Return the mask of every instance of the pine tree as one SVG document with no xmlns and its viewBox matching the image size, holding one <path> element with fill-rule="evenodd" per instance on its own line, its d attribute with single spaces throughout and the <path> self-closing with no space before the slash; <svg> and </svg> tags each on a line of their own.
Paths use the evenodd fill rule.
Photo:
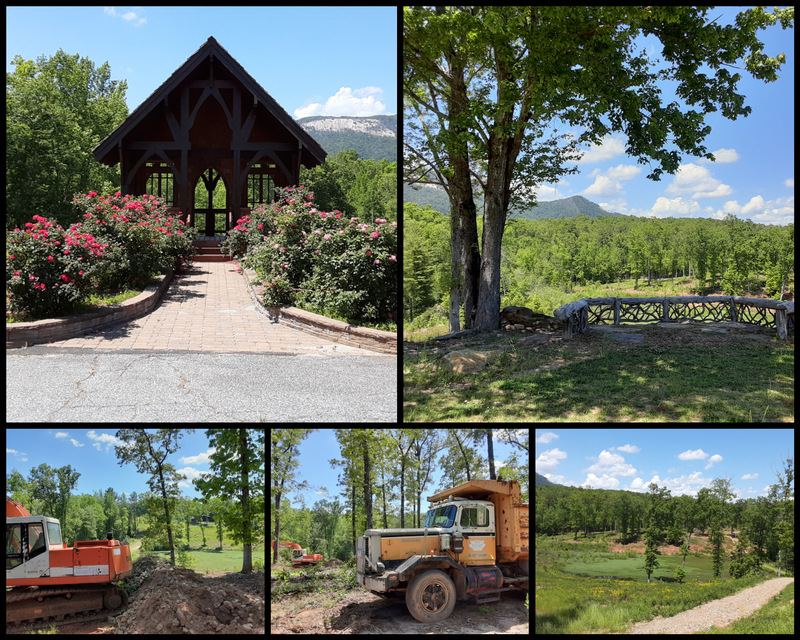
<svg viewBox="0 0 800 640">
<path fill-rule="evenodd" d="M 660 553 L 658 550 L 658 543 L 661 538 L 662 533 L 652 520 L 651 523 L 645 533 L 646 544 L 645 563 L 644 568 L 648 577 L 648 585 L 650 581 L 651 574 L 660 567 L 657 557 Z"/>
</svg>

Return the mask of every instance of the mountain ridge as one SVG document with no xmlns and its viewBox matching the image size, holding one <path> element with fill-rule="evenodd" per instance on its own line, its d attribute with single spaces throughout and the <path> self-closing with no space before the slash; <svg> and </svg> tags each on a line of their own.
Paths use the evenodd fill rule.
<svg viewBox="0 0 800 640">
<path fill-rule="evenodd" d="M 355 150 L 361 159 L 385 160 L 392 162 L 397 162 L 397 115 L 378 115 L 369 117 L 353 116 L 310 116 L 296 120 L 325 150 L 332 157 L 342 151 Z"/>
<path fill-rule="evenodd" d="M 579 195 L 553 201 L 539 202 L 536 207 L 520 212 L 509 212 L 509 216 L 513 215 L 515 219 L 553 219 L 574 218 L 584 214 L 591 219 L 600 216 L 609 216 L 618 217 L 624 215 L 614 212 L 610 212 L 605 210 L 597 204 Z"/>
<path fill-rule="evenodd" d="M 563 485 L 559 485 L 550 481 L 545 477 L 537 473 L 536 472 L 536 476 L 535 480 L 536 486 L 565 486 Z"/>
<path fill-rule="evenodd" d="M 509 220 L 518 219 L 532 219 L 530 220 L 573 218 L 584 215 L 590 218 L 596 218 L 600 216 L 610 216 L 617 217 L 625 215 L 607 211 L 597 204 L 581 196 L 577 195 L 552 201 L 540 202 L 535 207 L 521 211 L 508 211 Z M 403 185 L 403 198 L 405 203 L 415 203 L 422 207 L 429 206 L 445 215 L 449 215 L 450 205 L 446 192 L 441 187 L 428 186 L 415 189 L 407 185 Z M 483 210 L 483 199 L 476 196 L 475 201 L 480 217 Z"/>
</svg>

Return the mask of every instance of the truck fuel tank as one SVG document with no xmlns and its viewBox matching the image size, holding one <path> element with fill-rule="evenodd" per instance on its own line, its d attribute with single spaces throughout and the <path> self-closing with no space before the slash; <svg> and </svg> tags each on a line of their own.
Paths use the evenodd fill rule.
<svg viewBox="0 0 800 640">
<path fill-rule="evenodd" d="M 474 596 L 479 597 L 483 592 L 499 589 L 503 586 L 503 576 L 501 570 L 495 566 L 481 566 L 477 567 L 464 567 L 462 571 L 454 575 L 454 582 L 458 598 L 464 599 L 468 596 Z"/>
</svg>

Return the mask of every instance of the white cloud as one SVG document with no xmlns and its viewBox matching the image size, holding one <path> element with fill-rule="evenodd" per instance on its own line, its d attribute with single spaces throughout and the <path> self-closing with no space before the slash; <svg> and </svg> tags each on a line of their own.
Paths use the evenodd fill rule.
<svg viewBox="0 0 800 640">
<path fill-rule="evenodd" d="M 713 467 L 714 464 L 723 460 L 723 457 L 719 455 L 713 455 L 709 460 L 709 461 L 708 465 L 704 468 L 707 470 Z"/>
<path fill-rule="evenodd" d="M 578 161 L 577 159 L 577 164 L 590 164 L 604 161 L 625 154 L 624 136 L 620 134 L 612 134 L 612 135 L 604 137 L 599 145 L 590 145 L 588 149 Z"/>
<path fill-rule="evenodd" d="M 711 485 L 711 481 L 703 477 L 701 472 L 696 472 L 689 475 L 685 475 L 675 478 L 666 477 L 663 481 L 657 473 L 649 480 L 644 480 L 638 477 L 631 483 L 631 490 L 647 493 L 650 484 L 654 483 L 661 487 L 665 487 L 670 490 L 672 496 L 688 495 L 696 496 L 698 489 Z"/>
<path fill-rule="evenodd" d="M 569 196 L 559 190 L 557 186 L 551 186 L 544 185 L 540 186 L 537 186 L 536 190 L 537 200 L 542 202 L 547 201 L 551 201 L 565 198 Z M 559 181 L 558 185 L 568 186 L 570 184 L 565 181 Z"/>
<path fill-rule="evenodd" d="M 7 446 L 6 453 L 14 456 L 18 462 L 28 462 L 27 454 L 25 454 L 16 450 L 10 449 Z"/>
<path fill-rule="evenodd" d="M 202 453 L 195 456 L 182 457 L 178 460 L 184 464 L 210 464 L 210 456 L 216 452 L 216 448 L 210 448 L 204 453 Z"/>
<path fill-rule="evenodd" d="M 678 458 L 682 460 L 694 460 L 703 459 L 707 458 L 709 454 L 702 451 L 702 449 L 698 449 L 693 451 L 689 450 L 678 455 Z"/>
<path fill-rule="evenodd" d="M 645 481 L 638 477 L 631 483 L 631 489 L 633 490 L 640 489 L 645 491 L 646 493 L 649 489 L 648 488 L 651 483 L 654 483 L 661 486 L 661 481 L 658 475 L 654 475 L 650 480 Z"/>
<path fill-rule="evenodd" d="M 54 437 L 57 439 L 68 440 L 71 442 L 74 447 L 81 447 L 86 446 L 77 440 L 70 438 L 68 434 L 64 432 L 57 432 Z"/>
<path fill-rule="evenodd" d="M 636 471 L 634 467 L 626 463 L 623 456 L 604 450 L 599 455 L 597 463 L 588 468 L 583 470 L 584 473 L 602 473 L 611 476 L 617 476 L 630 477 L 635 475 Z"/>
<path fill-rule="evenodd" d="M 546 473 L 542 475 L 550 481 L 556 484 L 560 484 L 566 486 L 578 486 L 573 482 L 568 480 L 563 476 Z"/>
<path fill-rule="evenodd" d="M 680 197 L 674 199 L 670 199 L 663 197 L 659 197 L 650 210 L 638 210 L 634 209 L 630 211 L 630 215 L 659 218 L 676 217 L 674 218 L 693 217 L 700 217 L 703 211 L 698 203 L 692 200 L 686 200 Z M 713 208 L 708 207 L 705 211 L 710 214 L 713 213 Z"/>
<path fill-rule="evenodd" d="M 641 451 L 642 450 L 638 447 L 634 445 L 629 445 L 625 445 L 617 448 L 618 451 L 623 451 L 629 453 L 637 453 Z"/>
<path fill-rule="evenodd" d="M 119 18 L 132 23 L 137 27 L 147 23 L 147 18 L 141 17 L 141 13 L 145 10 L 140 9 L 138 13 L 135 11 L 128 11 L 122 14 L 117 13 L 114 7 L 104 7 L 104 13 L 112 17 Z"/>
<path fill-rule="evenodd" d="M 733 193 L 733 188 L 712 177 L 711 172 L 706 168 L 692 163 L 680 166 L 671 183 L 664 192 L 671 195 L 678 195 L 692 193 L 691 197 L 695 199 L 723 197 Z"/>
<path fill-rule="evenodd" d="M 97 433 L 96 431 L 92 430 L 87 433 L 87 437 L 95 442 L 92 446 L 99 451 L 102 451 L 104 445 L 107 452 L 113 445 L 121 445 L 124 443 L 115 436 L 110 434 Z M 134 446 L 133 444 L 128 446 Z"/>
<path fill-rule="evenodd" d="M 178 482 L 178 486 L 183 488 L 194 489 L 194 485 L 192 484 L 192 480 L 208 475 L 209 479 L 213 475 L 209 472 L 196 469 L 192 467 L 185 467 L 175 470 L 186 477 L 186 480 Z"/>
<path fill-rule="evenodd" d="M 327 99 L 324 103 L 308 101 L 304 106 L 294 110 L 294 118 L 299 118 L 318 115 L 337 116 L 361 116 L 382 115 L 386 110 L 386 105 L 380 101 L 384 93 L 381 88 L 370 86 L 354 90 L 350 87 L 341 87 L 337 93 Z"/>
<path fill-rule="evenodd" d="M 630 180 L 637 176 L 641 172 L 641 168 L 631 165 L 620 164 L 616 167 L 613 167 L 604 172 L 596 170 L 591 173 L 589 177 L 595 177 L 595 182 L 581 193 L 584 195 L 588 195 L 596 197 L 608 197 L 613 198 L 617 197 L 624 192 L 622 182 L 624 180 Z"/>
<path fill-rule="evenodd" d="M 722 148 L 711 152 L 715 157 L 715 164 L 722 164 L 737 162 L 741 157 L 735 149 L 728 149 Z M 705 164 L 712 164 L 712 162 L 705 158 L 699 158 L 697 162 Z"/>
<path fill-rule="evenodd" d="M 589 474 L 586 479 L 586 480 L 581 486 L 587 488 L 610 489 L 618 489 L 620 482 L 616 479 L 604 474 L 599 478 L 593 474 Z"/>
<path fill-rule="evenodd" d="M 610 178 L 620 180 L 630 180 L 637 176 L 641 173 L 642 169 L 634 165 L 625 165 L 621 164 L 616 167 L 611 168 L 606 172 Z"/>
<path fill-rule="evenodd" d="M 616 197 L 622 190 L 622 184 L 618 181 L 613 181 L 607 176 L 600 175 L 595 178 L 595 183 L 580 193 L 583 195 L 599 197 Z"/>
<path fill-rule="evenodd" d="M 737 200 L 727 201 L 720 210 L 711 216 L 716 219 L 722 219 L 728 214 L 732 214 L 738 217 L 750 217 L 755 223 L 777 225 L 786 225 L 794 222 L 794 196 L 765 201 L 762 196 L 754 196 L 744 205 L 739 205 Z"/>
<path fill-rule="evenodd" d="M 543 432 L 545 433 L 540 432 L 536 437 L 536 443 L 546 444 L 560 437 L 556 434 L 551 432 Z"/>
<path fill-rule="evenodd" d="M 566 459 L 568 457 L 566 453 L 561 451 L 557 448 L 552 450 L 543 452 L 536 461 L 536 471 L 543 474 L 546 471 L 554 471 L 556 470 L 560 460 Z"/>
</svg>

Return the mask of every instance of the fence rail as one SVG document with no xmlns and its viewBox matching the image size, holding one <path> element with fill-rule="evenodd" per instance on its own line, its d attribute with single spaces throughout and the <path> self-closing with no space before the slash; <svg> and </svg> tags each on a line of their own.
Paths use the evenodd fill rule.
<svg viewBox="0 0 800 640">
<path fill-rule="evenodd" d="M 776 328 L 780 339 L 787 338 L 787 329 L 793 327 L 793 302 L 748 298 L 737 296 L 680 296 L 657 298 L 585 298 L 557 308 L 552 315 L 562 323 L 564 339 L 572 338 L 575 332 L 584 333 L 589 324 L 611 324 L 618 325 L 622 322 L 676 322 L 684 320 L 703 322 L 735 322 Z"/>
</svg>

